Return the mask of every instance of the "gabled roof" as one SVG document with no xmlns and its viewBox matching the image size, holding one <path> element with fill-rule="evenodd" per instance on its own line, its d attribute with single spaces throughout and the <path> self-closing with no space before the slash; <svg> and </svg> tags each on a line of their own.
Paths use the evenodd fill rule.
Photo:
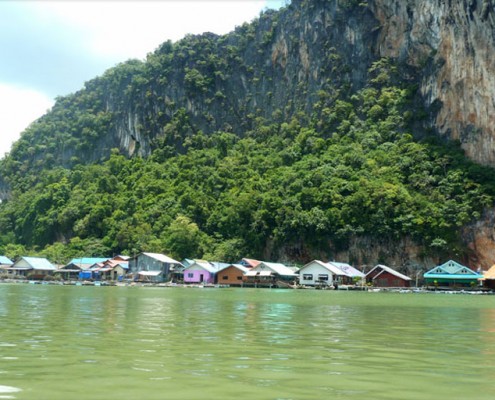
<svg viewBox="0 0 495 400">
<path fill-rule="evenodd" d="M 241 265 L 243 265 L 249 268 L 253 268 L 260 264 L 262 262 L 254 259 L 244 258 L 238 263 Z"/>
<path fill-rule="evenodd" d="M 218 272 L 222 271 L 228 268 L 233 267 L 239 270 L 244 273 L 246 273 L 251 270 L 250 269 L 250 268 L 245 267 L 244 265 L 238 264 L 228 264 L 228 265 L 218 270 Z"/>
<path fill-rule="evenodd" d="M 362 278 L 366 275 L 350 265 L 346 263 L 332 261 L 327 262 L 335 266 L 341 270 L 348 276 L 352 278 L 358 277 Z"/>
<path fill-rule="evenodd" d="M 316 263 L 334 275 L 343 276 L 344 276 L 348 275 L 332 263 L 326 263 L 322 261 L 318 260 L 314 260 L 305 265 L 298 271 L 299 273 L 304 272 L 304 269 L 314 263 Z"/>
<path fill-rule="evenodd" d="M 483 271 L 483 280 L 495 280 L 495 265 L 493 265 L 489 270 L 485 271 Z"/>
<path fill-rule="evenodd" d="M 202 269 L 203 269 L 211 273 L 215 273 L 219 272 L 217 266 L 207 261 L 203 260 L 194 260 L 194 262 L 187 267 L 184 271 L 185 271 L 193 267 L 198 266 Z"/>
<path fill-rule="evenodd" d="M 104 257 L 84 257 L 82 258 L 75 258 L 70 261 L 67 265 L 67 266 L 72 264 L 80 267 L 84 266 L 88 266 L 88 267 L 100 262 L 104 262 L 104 261 L 108 260 L 108 257 L 102 258 Z"/>
<path fill-rule="evenodd" d="M 383 273 L 383 272 L 387 272 L 399 278 L 410 282 L 411 278 L 403 274 L 402 274 L 395 270 L 387 266 L 378 264 L 367 273 L 366 276 L 370 275 L 376 270 L 377 270 L 381 271 L 372 278 L 375 279 Z"/>
<path fill-rule="evenodd" d="M 261 271 L 267 268 L 271 270 L 279 275 L 284 276 L 297 276 L 297 274 L 283 264 L 282 263 L 262 262 L 261 263 L 252 269 L 252 270 Z"/>
<path fill-rule="evenodd" d="M 479 274 L 467 267 L 463 265 L 452 260 L 451 260 L 430 270 L 424 274 L 424 278 L 443 278 L 466 279 L 476 279 L 483 278 L 483 275 Z"/>
<path fill-rule="evenodd" d="M 45 258 L 33 257 L 21 257 L 21 259 L 17 261 L 14 265 L 14 268 L 18 263 L 22 263 L 23 260 L 27 265 L 33 269 L 38 270 L 56 270 L 56 267 L 52 264 Z"/>
<path fill-rule="evenodd" d="M 164 254 L 154 253 L 143 252 L 142 254 L 155 259 L 161 262 L 172 264 L 180 264 L 180 262 L 173 259 L 172 258 L 165 255 Z"/>
<path fill-rule="evenodd" d="M 0 265 L 13 265 L 13 261 L 8 258 L 9 257 L 4 256 L 0 256 Z"/>
</svg>

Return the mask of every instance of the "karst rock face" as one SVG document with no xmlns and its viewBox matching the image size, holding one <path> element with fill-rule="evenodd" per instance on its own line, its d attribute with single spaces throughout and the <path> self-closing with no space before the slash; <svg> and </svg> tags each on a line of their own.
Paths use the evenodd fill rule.
<svg viewBox="0 0 495 400">
<path fill-rule="evenodd" d="M 495 10 L 492 0 L 373 0 L 360 2 L 349 0 L 294 0 L 291 5 L 279 12 L 268 12 L 249 28 L 241 27 L 231 34 L 221 37 L 210 34 L 203 35 L 212 45 L 207 51 L 224 62 L 216 65 L 217 76 L 210 75 L 197 56 L 202 49 L 202 40 L 198 38 L 196 45 L 187 44 L 183 52 L 175 50 L 167 67 L 150 71 L 143 82 L 130 75 L 125 83 L 103 92 L 101 102 L 112 115 L 112 123 L 105 135 L 98 138 L 103 145 L 95 148 L 106 152 L 110 146 L 118 147 L 129 155 L 149 155 L 157 138 L 164 135 L 165 126 L 171 122 L 180 107 L 186 111 L 193 131 L 200 130 L 207 134 L 221 129 L 241 134 L 259 117 L 269 120 L 276 118 L 288 119 L 299 110 L 311 113 L 321 90 L 344 85 L 352 90 L 358 90 L 365 85 L 372 62 L 384 57 L 413 68 L 422 99 L 429 112 L 429 126 L 439 135 L 460 142 L 468 157 L 481 164 L 495 166 Z M 191 87 L 188 76 L 191 71 L 198 71 L 208 84 L 200 89 Z M 229 46 L 235 46 L 241 50 L 232 56 Z"/>
<path fill-rule="evenodd" d="M 437 111 L 433 124 L 439 134 L 444 135 L 451 139 L 459 140 L 469 157 L 482 164 L 495 165 L 495 25 L 495 11 L 491 0 L 460 0 L 448 1 L 434 0 L 430 1 L 416 0 L 376 0 L 368 3 L 379 24 L 380 30 L 377 40 L 377 55 L 392 57 L 421 69 L 420 88 L 427 105 L 437 105 Z"/>
<path fill-rule="evenodd" d="M 165 42 L 144 61 L 132 60 L 121 64 L 89 82 L 78 92 L 58 100 L 53 109 L 42 118 L 43 124 L 33 124 L 14 147 L 0 172 L 0 200 L 9 198 L 9 176 L 60 166 L 70 168 L 79 163 L 91 163 L 106 159 L 113 148 L 130 157 L 147 157 L 158 148 L 167 147 L 180 152 L 184 142 L 200 132 L 207 135 L 217 131 L 231 132 L 242 136 L 260 121 L 264 123 L 289 121 L 300 112 L 311 116 L 323 93 L 331 101 L 344 91 L 350 96 L 368 83 L 370 66 L 382 58 L 388 58 L 402 70 L 403 77 L 418 88 L 416 102 L 426 109 L 425 117 L 419 118 L 417 135 L 428 133 L 459 141 L 467 156 L 479 164 L 495 166 L 495 0 L 293 0 L 279 11 L 266 11 L 258 18 L 221 37 L 210 33 L 187 37 L 176 43 Z M 473 263 L 487 267 L 492 264 L 495 240 L 493 211 L 487 210 L 480 220 L 463 229 L 464 244 L 471 250 Z M 370 244 L 365 237 L 347 252 L 364 252 L 359 259 L 375 259 L 384 252 L 398 264 L 421 258 L 421 250 L 406 237 L 398 244 Z M 287 254 L 295 249 L 285 249 Z"/>
</svg>

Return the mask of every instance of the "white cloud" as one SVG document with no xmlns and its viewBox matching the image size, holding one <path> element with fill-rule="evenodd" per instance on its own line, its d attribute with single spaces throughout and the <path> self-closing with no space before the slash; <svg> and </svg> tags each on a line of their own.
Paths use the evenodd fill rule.
<svg viewBox="0 0 495 400">
<path fill-rule="evenodd" d="M 265 8 L 280 8 L 286 0 L 211 0 L 121 1 L 117 0 L 81 1 L 47 1 L 0 2 L 0 56 L 9 62 L 0 65 L 0 158 L 10 150 L 11 144 L 32 121 L 44 114 L 53 102 L 50 97 L 57 95 L 65 95 L 83 86 L 84 82 L 104 72 L 107 68 L 131 58 L 143 59 L 166 40 L 177 41 L 189 33 L 198 34 L 205 32 L 224 34 L 245 22 L 250 22 Z"/>
<path fill-rule="evenodd" d="M 262 0 L 238 1 L 192 1 L 183 1 L 96 1 L 92 2 L 84 1 L 63 2 L 59 1 L 46 1 L 33 4 L 43 13 L 49 12 L 52 17 L 57 16 L 62 21 L 85 31 L 87 35 L 87 45 L 98 56 L 123 61 L 128 58 L 143 58 L 166 40 L 177 41 L 189 33 L 197 34 L 209 31 L 219 34 L 227 33 L 244 22 L 248 22 L 255 18 L 267 3 Z"/>
<path fill-rule="evenodd" d="M 20 88 L 3 84 L 0 84 L 0 108 L 2 116 L 1 118 L 0 147 L 0 159 L 6 153 L 10 151 L 11 144 L 18 139 L 20 132 L 24 130 L 28 125 L 46 112 L 53 104 L 53 100 L 42 93 L 29 89 Z"/>
</svg>

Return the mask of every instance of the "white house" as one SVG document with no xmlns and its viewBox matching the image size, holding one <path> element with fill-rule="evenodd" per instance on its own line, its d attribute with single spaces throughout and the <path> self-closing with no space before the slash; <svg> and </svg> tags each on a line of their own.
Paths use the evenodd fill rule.
<svg viewBox="0 0 495 400">
<path fill-rule="evenodd" d="M 299 271 L 299 283 L 302 285 L 312 286 L 325 285 L 331 286 L 340 283 L 344 277 L 348 277 L 345 272 L 331 263 L 326 263 L 319 260 L 313 260 L 302 267 Z"/>
</svg>

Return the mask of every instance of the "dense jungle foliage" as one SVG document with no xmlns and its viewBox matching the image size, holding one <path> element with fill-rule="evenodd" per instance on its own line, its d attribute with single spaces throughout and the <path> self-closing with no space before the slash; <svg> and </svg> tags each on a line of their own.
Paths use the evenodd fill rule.
<svg viewBox="0 0 495 400">
<path fill-rule="evenodd" d="M 174 152 L 170 146 L 156 149 L 150 158 L 126 158 L 115 149 L 108 160 L 99 164 L 79 165 L 71 169 L 57 167 L 38 178 L 35 186 L 25 190 L 22 181 L 14 191 L 12 200 L 2 203 L 0 210 L 0 252 L 12 257 L 33 252 L 47 256 L 55 262 L 64 262 L 72 256 L 125 253 L 132 254 L 142 251 L 163 252 L 177 258 L 192 257 L 232 261 L 244 256 L 262 257 L 268 248 L 277 249 L 288 243 L 303 243 L 310 250 L 331 252 L 345 247 L 350 237 L 357 235 L 393 239 L 408 236 L 436 252 L 459 246 L 459 227 L 480 216 L 483 208 L 493 203 L 495 183 L 491 169 L 468 162 L 455 143 L 447 144 L 432 138 L 416 141 L 408 131 L 411 122 L 420 117 L 410 110 L 415 87 L 383 85 L 383 77 L 392 70 L 387 60 L 374 64 L 375 71 L 367 87 L 345 100 L 338 99 L 328 106 L 325 91 L 320 93 L 321 100 L 314 115 L 298 114 L 289 121 L 278 123 L 261 122 L 242 137 L 219 131 L 209 137 L 199 132 L 183 142 L 183 153 Z"/>
<path fill-rule="evenodd" d="M 166 253 L 177 259 L 202 257 L 210 260 L 233 261 L 245 256 L 275 261 L 282 259 L 303 262 L 318 256 L 330 258 L 337 252 L 347 249 L 352 238 L 360 237 L 393 243 L 409 237 L 429 254 L 461 254 L 466 250 L 460 238 L 461 227 L 479 219 L 485 207 L 494 206 L 495 176 L 492 169 L 468 161 L 457 143 L 440 141 L 435 133 L 424 128 L 433 111 L 423 109 L 412 72 L 386 58 L 369 63 L 362 44 L 363 59 L 356 59 L 354 50 L 334 38 L 346 28 L 346 13 L 352 13 L 354 22 L 361 17 L 367 31 L 366 2 L 341 2 L 345 5 L 327 12 L 334 17 L 334 26 L 314 25 L 315 32 L 307 31 L 307 19 L 317 20 L 326 2 L 293 1 L 285 14 L 265 12 L 256 20 L 222 37 L 211 34 L 189 36 L 176 43 L 166 42 L 144 61 L 130 60 L 87 83 L 80 92 L 58 99 L 52 110 L 29 127 L 0 165 L 0 190 L 10 193 L 0 205 L 0 252 L 14 259 L 22 255 L 42 255 L 57 263 L 64 263 L 73 257 L 139 253 L 143 251 Z M 118 141 L 128 134 L 127 148 Z M 301 59 L 316 63 L 301 66 Z"/>
</svg>

